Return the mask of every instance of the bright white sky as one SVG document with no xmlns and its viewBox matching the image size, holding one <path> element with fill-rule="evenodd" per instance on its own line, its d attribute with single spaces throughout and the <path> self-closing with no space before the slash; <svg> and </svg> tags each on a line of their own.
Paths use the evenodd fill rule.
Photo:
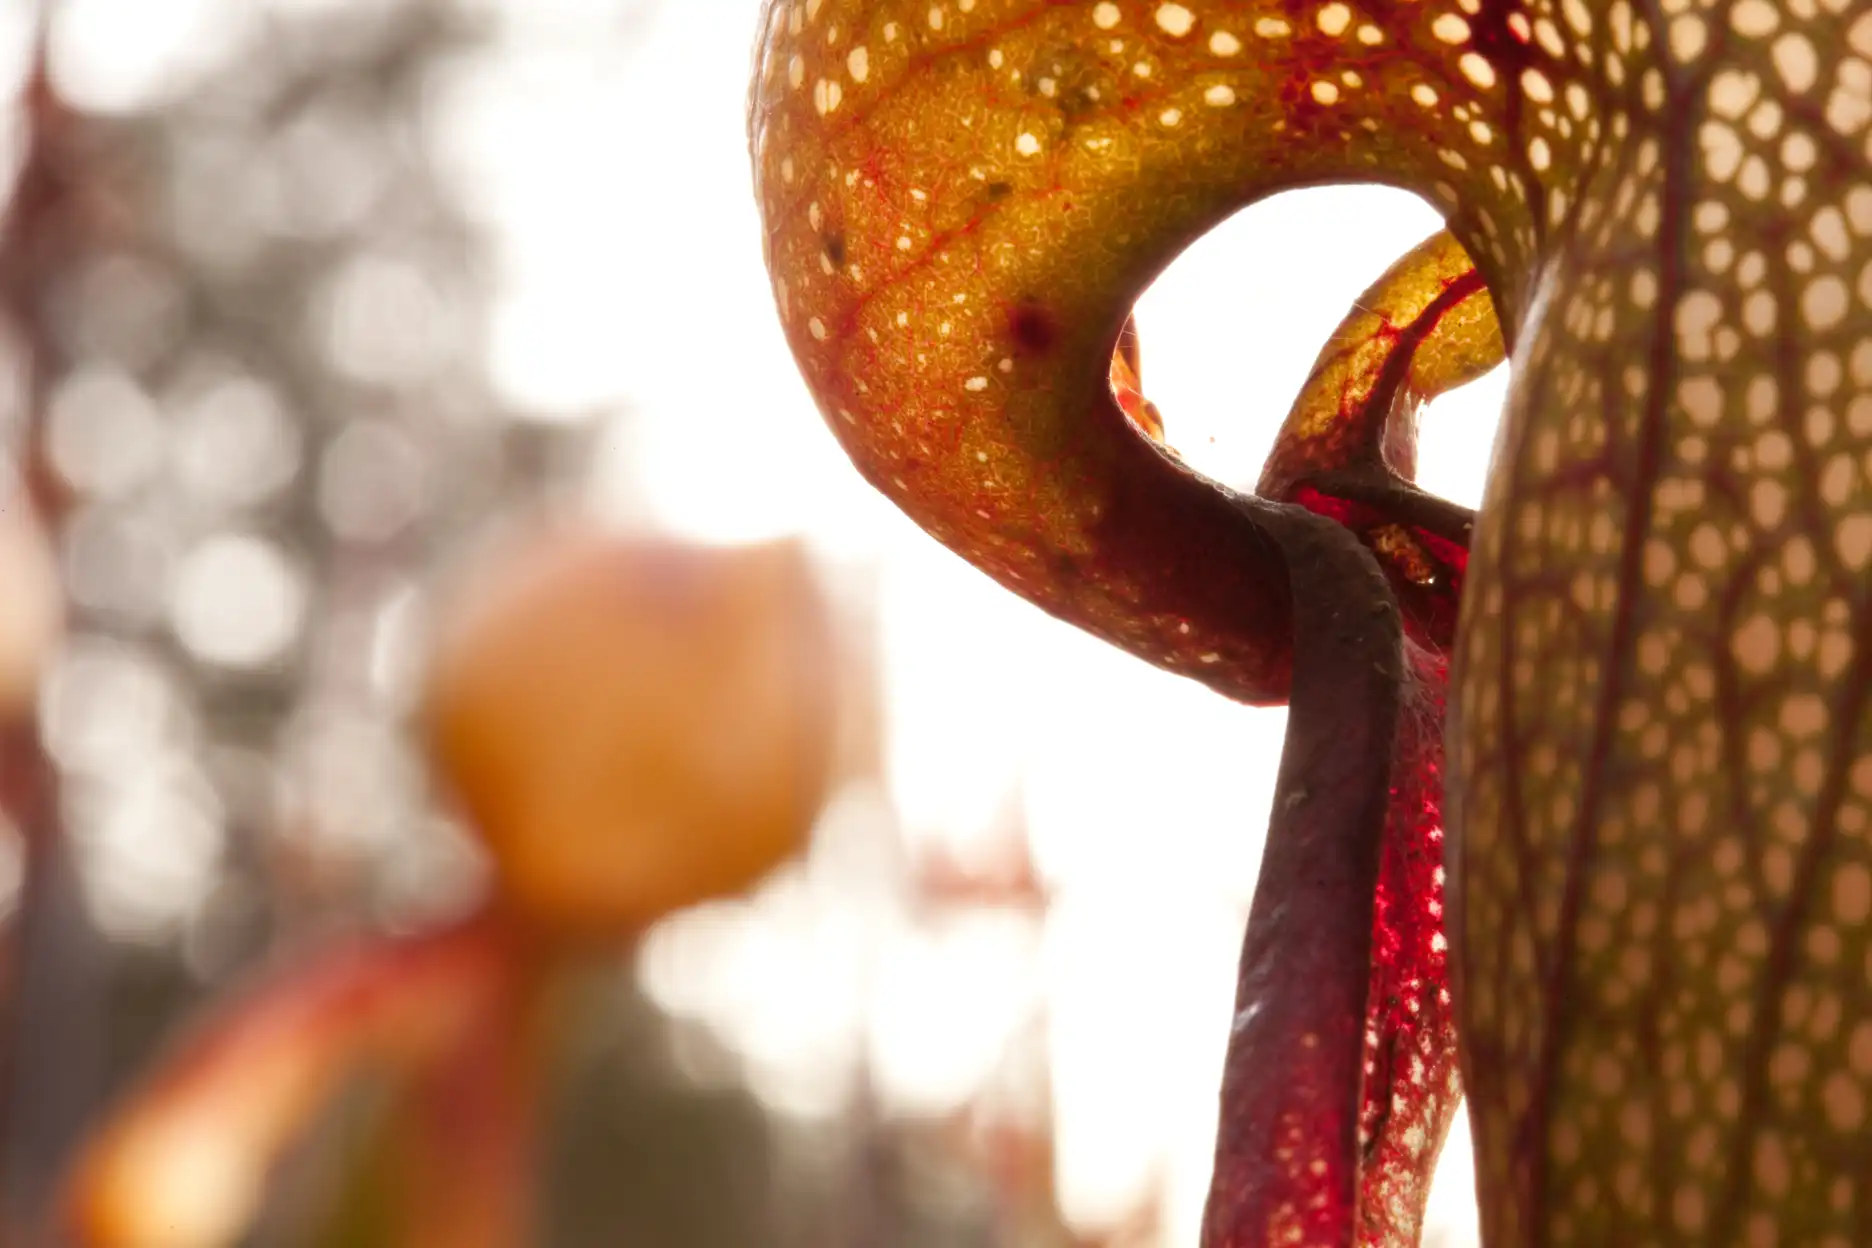
<svg viewBox="0 0 1872 1248">
<path fill-rule="evenodd" d="M 1110 650 L 1026 607 L 927 539 L 859 481 L 820 422 L 785 351 L 762 266 L 744 139 L 745 80 L 758 0 L 664 0 L 627 40 L 616 0 L 482 0 L 505 24 L 501 48 L 435 83 L 433 121 L 451 171 L 499 234 L 504 291 L 491 366 L 504 389 L 551 412 L 610 411 L 591 498 L 618 519 L 716 541 L 803 534 L 839 574 L 875 583 L 887 712 L 886 794 L 841 805 L 813 862 L 753 907 L 709 912 L 649 950 L 648 983 L 670 1004 L 731 1029 L 770 1099 L 804 1113 L 826 1104 L 826 1060 L 867 1055 L 888 1103 L 935 1110 L 957 1102 L 986 1077 L 1010 1038 L 1044 1009 L 1062 1192 L 1069 1215 L 1096 1225 L 1160 1182 L 1168 1201 L 1165 1245 L 1193 1244 L 1213 1138 L 1213 1104 L 1240 940 L 1285 716 L 1239 707 Z M 1312 192 L 1263 204 L 1198 244 L 1139 304 L 1145 379 L 1174 443 L 1196 467 L 1233 484 L 1248 484 L 1315 353 L 1358 292 L 1438 222 L 1430 208 L 1399 193 L 1363 188 Z M 909 844 L 964 846 L 1006 825 L 1010 811 L 1023 817 L 1037 866 L 1060 898 L 1042 931 L 995 922 L 936 932 L 850 900 L 854 853 L 837 838 L 839 821 L 895 820 Z M 191 64 L 238 27 L 245 0 L 71 0 L 59 49 L 69 90 L 100 108 L 131 107 L 187 78 Z M 1500 373 L 1440 403 L 1426 416 L 1421 478 L 1431 490 L 1475 504 L 1503 391 Z M 1467 1137 L 1459 1131 L 1432 1213 L 1449 1246 L 1473 1242 Z M 350 0 L 270 0 L 296 10 Z"/>
</svg>

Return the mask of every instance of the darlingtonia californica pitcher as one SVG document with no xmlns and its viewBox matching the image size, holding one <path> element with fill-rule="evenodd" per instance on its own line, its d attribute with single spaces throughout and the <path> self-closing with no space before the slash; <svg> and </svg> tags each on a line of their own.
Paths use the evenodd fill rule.
<svg viewBox="0 0 1872 1248">
<path fill-rule="evenodd" d="M 1872 671 L 1872 6 L 1848 0 L 768 0 L 755 68 L 751 142 L 778 312 L 811 392 L 860 471 L 935 536 L 1027 599 L 1157 664 L 1247 703 L 1291 702 L 1289 735 L 1243 960 L 1205 1239 L 1211 1246 L 1410 1244 L 1459 1082 L 1470 1103 L 1487 1245 L 1872 1244 Z M 1338 181 L 1383 181 L 1426 197 L 1448 224 L 1379 279 L 1330 342 L 1290 412 L 1255 496 L 1203 480 L 1161 444 L 1126 318 L 1137 294 L 1188 243 L 1241 206 L 1282 189 Z M 1412 487 L 1415 413 L 1424 400 L 1489 368 L 1507 352 L 1513 381 L 1483 510 L 1475 516 Z"/>
</svg>

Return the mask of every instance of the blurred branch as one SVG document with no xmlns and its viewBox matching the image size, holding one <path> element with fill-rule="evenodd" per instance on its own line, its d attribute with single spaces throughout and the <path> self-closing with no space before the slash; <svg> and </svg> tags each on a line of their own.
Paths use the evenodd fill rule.
<svg viewBox="0 0 1872 1248">
<path fill-rule="evenodd" d="M 24 868 L 9 954 L 13 960 L 0 1069 L 0 1227 L 12 1239 L 40 1242 L 52 1190 L 101 1089 L 105 962 L 102 945 L 89 920 L 61 827 L 58 777 L 40 738 L 37 719 L 29 706 L 0 730 L 0 798 L 23 838 Z M 94 217 L 85 198 L 78 118 L 59 102 L 46 75 L 43 40 L 22 100 L 28 151 L 0 230 L 0 311 L 19 339 L 23 376 L 24 425 L 18 453 L 23 492 L 45 533 L 56 534 L 68 500 L 43 454 L 49 381 L 60 366 L 58 343 L 47 322 L 52 279 L 82 251 Z"/>
<path fill-rule="evenodd" d="M 511 976 L 484 1021 L 438 1064 L 419 1073 L 408 1093 L 411 1111 L 400 1158 L 407 1185 L 398 1248 L 521 1248 L 535 1241 L 540 1106 L 554 1029 L 552 980 L 531 967 Z"/>
</svg>

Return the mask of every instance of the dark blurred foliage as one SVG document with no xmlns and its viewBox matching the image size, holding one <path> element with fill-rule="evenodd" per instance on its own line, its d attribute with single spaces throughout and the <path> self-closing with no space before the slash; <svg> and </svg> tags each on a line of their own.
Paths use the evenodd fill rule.
<svg viewBox="0 0 1872 1248">
<path fill-rule="evenodd" d="M 429 83 L 487 30 L 449 5 L 387 0 L 261 17 L 258 35 L 180 96 L 126 116 L 83 115 L 39 73 L 20 104 L 28 146 L 0 235 L 0 421 L 26 496 L 51 533 L 69 618 L 67 642 L 45 674 L 36 721 L 4 738 L 5 798 L 28 847 L 4 1029 L 4 1243 L 44 1243 L 43 1213 L 74 1142 L 195 1008 L 275 953 L 349 926 L 403 929 L 460 906 L 480 884 L 478 859 L 432 803 L 421 765 L 400 729 L 420 679 L 430 582 L 504 519 L 572 491 L 595 422 L 537 419 L 496 394 L 481 368 L 492 292 L 488 245 L 434 167 L 426 133 Z M 988 1141 L 965 1125 L 884 1126 L 863 1102 L 829 1123 L 776 1117 L 732 1078 L 695 1082 L 697 1037 L 672 1025 L 614 967 L 585 981 L 552 1096 L 543 1242 L 555 1245 L 1039 1246 L 1069 1243 L 1052 1212 L 1045 1141 Z M 380 1104 L 362 1087 L 324 1115 L 282 1172 L 278 1197 L 252 1244 L 374 1244 L 372 1147 Z M 649 7 L 618 0 L 624 19 Z"/>
</svg>

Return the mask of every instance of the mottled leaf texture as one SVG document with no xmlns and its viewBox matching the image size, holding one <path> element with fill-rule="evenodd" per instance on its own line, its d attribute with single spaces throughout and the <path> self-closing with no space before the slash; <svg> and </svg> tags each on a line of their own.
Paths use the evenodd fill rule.
<svg viewBox="0 0 1872 1248">
<path fill-rule="evenodd" d="M 1439 668 L 1452 635 L 1447 818 L 1388 819 L 1367 957 L 1383 975 L 1389 915 L 1421 920 L 1437 897 L 1391 859 L 1435 864 L 1434 823 L 1448 827 L 1450 959 L 1488 1245 L 1872 1244 L 1872 718 L 1872 489 L 1872 8 L 1853 0 L 769 0 L 755 68 L 752 146 L 777 305 L 803 374 L 858 469 L 932 533 L 1020 594 L 1146 658 L 1247 702 L 1299 699 L 1295 565 L 1280 533 L 1148 438 L 1144 389 L 1119 336 L 1138 291 L 1192 239 L 1240 206 L 1279 189 L 1345 179 L 1402 185 L 1442 209 L 1449 229 L 1387 275 L 1395 296 L 1323 357 L 1262 489 L 1350 528 L 1386 573 L 1414 656 L 1397 721 L 1434 722 Z M 1416 397 L 1486 366 L 1493 314 L 1516 369 L 1484 509 L 1475 519 L 1404 484 Z M 1393 751 L 1390 787 L 1436 790 L 1434 729 Z M 1350 881 L 1365 832 L 1352 820 L 1330 867 Z M 1360 1216 L 1384 1217 L 1388 1197 L 1365 1191 Z"/>
</svg>

